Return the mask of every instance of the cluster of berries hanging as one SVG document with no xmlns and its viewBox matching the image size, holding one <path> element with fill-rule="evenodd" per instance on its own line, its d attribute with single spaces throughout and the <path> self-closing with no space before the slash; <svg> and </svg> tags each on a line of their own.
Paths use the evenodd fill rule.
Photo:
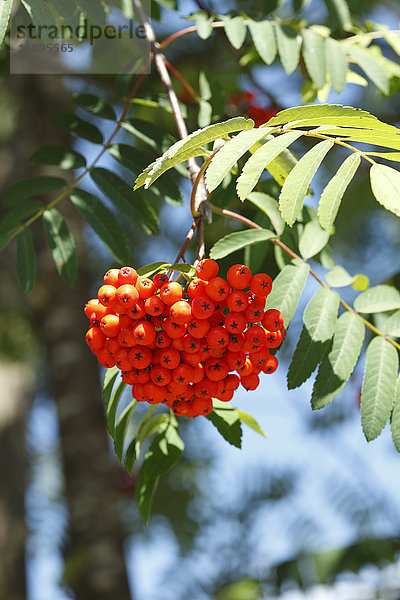
<svg viewBox="0 0 400 600">
<path fill-rule="evenodd" d="M 132 386 L 132 394 L 135 399 L 153 404 L 164 403 L 178 415 L 195 416 L 209 414 L 212 410 L 212 398 L 229 401 L 240 384 L 247 390 L 255 390 L 259 384 L 259 372 L 273 373 L 279 363 L 269 349 L 278 347 L 285 336 L 282 313 L 272 308 L 265 310 L 266 298 L 272 287 L 272 280 L 266 273 L 253 274 L 247 266 L 239 264 L 230 267 L 226 280 L 218 276 L 219 266 L 213 259 L 204 259 L 196 265 L 197 278 L 192 279 L 185 290 L 177 281 L 170 281 L 166 273 L 156 274 L 152 279 L 139 276 L 132 266 L 109 270 L 104 277 L 105 284 L 99 288 L 97 299 L 90 299 L 84 310 L 91 324 L 86 334 L 87 343 L 96 355 L 101 365 L 108 368 L 116 365 L 122 372 L 122 380 Z"/>
</svg>

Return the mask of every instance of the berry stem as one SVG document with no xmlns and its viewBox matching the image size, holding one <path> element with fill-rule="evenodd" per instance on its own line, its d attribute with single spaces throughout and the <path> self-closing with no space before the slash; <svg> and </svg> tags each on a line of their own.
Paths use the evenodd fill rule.
<svg viewBox="0 0 400 600">
<path fill-rule="evenodd" d="M 210 207 L 212 212 L 237 220 L 254 229 L 262 229 L 262 227 L 248 218 L 243 216 L 236 212 L 220 208 L 210 203 Z M 366 326 L 377 335 L 384 337 L 386 340 L 399 350 L 400 350 L 400 345 L 390 337 L 386 335 L 381 331 L 343 300 L 340 298 L 340 303 L 343 308 L 349 312 L 352 312 L 358 315 Z M 303 262 L 307 262 L 277 238 L 272 238 L 270 241 L 281 248 L 284 252 L 293 258 Z M 332 288 L 322 280 L 312 268 L 310 268 L 310 274 L 318 281 L 321 286 L 331 290 Z"/>
<path fill-rule="evenodd" d="M 200 219 L 201 221 L 200 217 L 196 217 L 193 222 L 191 227 L 186 236 L 186 237 L 185 241 L 176 258 L 173 264 L 177 263 L 183 258 L 187 248 L 188 248 L 189 244 L 193 237 L 194 232 L 198 226 Z"/>
<path fill-rule="evenodd" d="M 199 96 L 198 96 L 193 88 L 179 71 L 165 58 L 164 58 L 167 68 L 175 75 L 190 94 L 195 101 L 196 102 L 200 101 L 199 100 Z"/>
</svg>

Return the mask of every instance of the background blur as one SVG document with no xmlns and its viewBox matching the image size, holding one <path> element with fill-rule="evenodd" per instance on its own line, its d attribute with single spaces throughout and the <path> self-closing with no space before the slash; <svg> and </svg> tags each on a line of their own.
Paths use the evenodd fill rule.
<svg viewBox="0 0 400 600">
<path fill-rule="evenodd" d="M 185 454 L 171 473 L 161 480 L 148 528 L 141 523 L 133 498 L 135 481 L 120 468 L 107 436 L 100 390 L 101 375 L 96 360 L 83 342 L 87 323 L 82 311 L 85 302 L 96 294 L 104 272 L 113 265 L 111 256 L 83 224 L 77 211 L 66 202 L 60 207 L 77 241 L 80 265 L 78 281 L 73 291 L 57 277 L 41 223 L 32 227 L 39 258 L 39 280 L 27 299 L 19 288 L 13 268 L 15 248 L 13 244 L 0 255 L 0 600 L 112 600 L 208 600 L 306 599 L 393 600 L 400 599 L 400 460 L 387 431 L 369 446 L 361 432 L 358 402 L 362 376 L 359 368 L 336 401 L 319 413 L 310 413 L 311 380 L 295 391 L 287 392 L 286 371 L 300 332 L 300 316 L 314 284 L 310 280 L 281 350 L 279 371 L 265 378 L 256 392 L 237 392 L 234 404 L 255 416 L 269 439 L 246 429 L 242 451 L 228 445 L 206 419 L 182 420 Z M 29 166 L 29 157 L 40 144 L 73 144 L 69 138 L 49 125 L 51 115 L 71 108 L 71 91 L 92 90 L 113 101 L 112 77 L 9 76 L 7 51 L 0 54 L 0 187 L 40 171 Z M 231 98 L 242 92 L 251 92 L 256 106 L 274 110 L 300 104 L 300 74 L 286 75 L 280 65 L 239 67 L 236 53 L 217 30 L 205 43 L 196 36 L 186 36 L 167 49 L 167 58 L 196 89 L 200 69 L 207 69 L 221 119 L 249 109 Z M 374 285 L 388 280 L 400 284 L 400 227 L 397 219 L 371 201 L 366 172 L 360 171 L 343 203 L 331 244 L 336 260 L 352 273 L 365 273 Z M 147 239 L 132 228 L 133 267 L 174 258 L 191 223 L 187 183 L 179 180 L 184 206 L 160 205 L 161 235 Z M 233 9 L 292 16 L 294 4 L 277 0 L 213 2 L 179 1 L 179 14 L 162 8 L 164 19 L 156 27 L 159 40 L 188 23 L 182 18 L 201 8 L 224 12 Z M 399 125 L 400 94 L 385 98 L 372 86 L 364 87 L 348 84 L 341 95 L 331 93 L 326 101 L 362 107 L 387 122 Z M 355 18 L 400 29 L 399 1 L 348 0 Z M 176 135 L 172 114 L 133 104 L 131 113 L 153 125 L 155 137 L 160 123 Z M 323 1 L 294 2 L 308 22 L 334 25 Z M 267 248 L 247 256 L 252 265 L 273 275 L 278 271 L 272 254 Z M 216 217 L 207 231 L 207 247 L 235 225 Z M 231 185 L 216 192 L 214 202 L 241 209 Z M 144 78 L 138 96 L 162 91 L 155 70 Z M 196 128 L 195 111 L 179 81 L 173 80 L 182 102 L 187 104 L 189 132 Z M 99 165 L 117 167 L 110 157 L 104 157 Z M 128 183 L 134 183 L 132 173 L 121 171 Z M 73 146 L 87 154 L 84 142 Z M 91 181 L 82 181 L 90 192 Z M 318 180 L 313 188 L 318 197 Z"/>
</svg>

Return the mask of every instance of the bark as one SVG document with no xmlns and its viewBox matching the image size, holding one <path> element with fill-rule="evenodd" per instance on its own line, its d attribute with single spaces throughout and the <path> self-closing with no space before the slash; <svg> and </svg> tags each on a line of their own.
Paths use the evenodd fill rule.
<svg viewBox="0 0 400 600">
<path fill-rule="evenodd" d="M 24 441 L 26 412 L 32 396 L 33 386 L 32 372 L 25 364 L 4 361 L 0 363 L 0 479 L 1 483 L 0 506 L 0 600 L 25 600 L 25 542 L 26 534 L 24 520 L 24 499 L 27 464 Z"/>
</svg>

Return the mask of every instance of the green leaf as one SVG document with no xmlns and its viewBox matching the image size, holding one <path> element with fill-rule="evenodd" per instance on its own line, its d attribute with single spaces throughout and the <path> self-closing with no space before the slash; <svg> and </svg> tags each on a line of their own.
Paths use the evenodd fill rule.
<svg viewBox="0 0 400 600">
<path fill-rule="evenodd" d="M 345 31 L 351 31 L 352 27 L 351 16 L 348 4 L 347 4 L 346 0 L 324 0 L 331 15 L 335 22 Z"/>
<path fill-rule="evenodd" d="M 341 390 L 349 378 L 357 362 L 363 342 L 365 333 L 365 327 L 361 319 L 357 314 L 350 312 L 345 312 L 338 318 L 337 322 L 331 350 L 322 360 L 314 385 L 311 401 L 313 410 L 319 409 L 327 405 Z"/>
<path fill-rule="evenodd" d="M 211 34 L 213 29 L 212 27 L 213 17 L 208 15 L 206 11 L 198 11 L 195 16 L 195 22 L 197 29 L 197 33 L 201 39 L 205 40 L 209 38 Z"/>
<path fill-rule="evenodd" d="M 139 456 L 142 445 L 145 439 L 153 434 L 161 428 L 161 426 L 169 420 L 169 417 L 167 413 L 164 413 L 156 415 L 152 414 L 156 407 L 154 404 L 147 412 L 141 421 L 138 427 L 136 435 L 134 439 L 135 445 L 135 457 Z"/>
<path fill-rule="evenodd" d="M 285 228 L 285 224 L 281 216 L 276 199 L 271 196 L 262 192 L 253 192 L 248 195 L 247 199 L 260 209 L 260 210 L 266 214 L 274 228 L 278 236 L 282 234 Z"/>
<path fill-rule="evenodd" d="M 122 379 L 112 393 L 110 398 L 107 404 L 106 414 L 106 418 L 107 426 L 112 437 L 114 438 L 115 432 L 115 420 L 119 402 L 121 398 L 122 394 L 125 389 L 127 385 Z"/>
<path fill-rule="evenodd" d="M 335 331 L 340 300 L 340 297 L 338 293 L 323 287 L 321 287 L 314 295 L 306 307 L 304 314 L 304 325 L 308 332 L 312 341 L 317 342 L 324 342 L 331 339 Z"/>
<path fill-rule="evenodd" d="M 213 110 L 211 104 L 207 101 L 201 99 L 199 100 L 198 123 L 199 127 L 204 127 L 209 125 L 212 119 Z"/>
<path fill-rule="evenodd" d="M 74 285 L 78 271 L 78 266 L 74 240 L 63 218 L 55 208 L 49 208 L 43 214 L 43 220 L 56 268 L 62 279 L 71 287 Z"/>
<path fill-rule="evenodd" d="M 137 175 L 145 169 L 149 161 L 146 154 L 143 151 L 126 144 L 117 143 L 108 148 L 109 153 L 122 165 Z M 166 202 L 172 205 L 182 205 L 182 200 L 181 193 L 174 177 L 169 173 L 165 173 L 152 187 L 152 192 L 161 198 Z"/>
<path fill-rule="evenodd" d="M 117 456 L 122 463 L 123 459 L 123 453 L 126 435 L 129 422 L 136 408 L 138 401 L 133 399 L 127 406 L 123 411 L 119 417 L 115 426 L 114 435 L 114 445 L 115 451 Z"/>
<path fill-rule="evenodd" d="M 153 123 L 148 121 L 136 118 L 132 118 L 130 119 L 125 119 L 121 124 L 124 129 L 149 146 L 154 150 L 158 152 L 162 144 L 163 138 L 162 130 Z"/>
<path fill-rule="evenodd" d="M 124 230 L 112 212 L 101 203 L 96 197 L 81 189 L 75 188 L 70 196 L 72 202 L 102 241 L 116 261 L 122 264 L 129 264 L 131 257 L 128 241 Z"/>
<path fill-rule="evenodd" d="M 361 420 L 364 433 L 367 441 L 371 441 L 377 437 L 382 431 L 391 415 L 395 397 L 396 387 L 396 383 L 399 367 L 399 359 L 397 351 L 392 344 L 380 336 L 376 336 L 368 345 L 366 353 L 366 361 L 365 370 L 361 394 Z"/>
<path fill-rule="evenodd" d="M 358 291 L 364 291 L 369 288 L 369 284 L 370 282 L 368 277 L 362 274 L 356 274 L 354 278 L 354 280 L 352 284 L 351 284 L 354 289 Z"/>
<path fill-rule="evenodd" d="M 191 278 L 196 276 L 196 271 L 195 267 L 189 264 L 181 263 L 177 263 L 170 266 L 169 270 L 173 271 L 177 271 Z"/>
<path fill-rule="evenodd" d="M 306 195 L 313 177 L 325 156 L 334 144 L 333 140 L 326 140 L 317 144 L 302 157 L 289 174 L 283 186 L 279 200 L 279 204 L 282 216 L 290 226 L 294 223 L 300 212 L 304 198 Z"/>
<path fill-rule="evenodd" d="M 150 204 L 143 198 L 139 192 L 134 193 L 131 187 L 116 174 L 103 168 L 98 167 L 91 170 L 91 176 L 93 180 L 99 188 L 109 199 L 114 206 L 123 216 L 127 218 L 132 225 L 139 226 L 146 234 L 158 233 L 158 223 L 156 214 Z"/>
<path fill-rule="evenodd" d="M 156 488 L 158 484 L 158 478 L 150 479 L 146 478 L 141 468 L 138 474 L 136 482 L 135 497 L 141 517 L 146 525 L 150 516 L 152 504 Z"/>
<path fill-rule="evenodd" d="M 25 294 L 29 294 L 33 287 L 36 277 L 36 256 L 31 231 L 26 228 L 17 236 L 17 251 L 16 256 L 18 279 Z"/>
<path fill-rule="evenodd" d="M 227 37 L 232 46 L 236 49 L 240 49 L 243 44 L 245 40 L 247 31 L 246 26 L 242 17 L 238 16 L 232 18 L 224 16 L 221 17 L 224 22 L 224 29 Z"/>
<path fill-rule="evenodd" d="M 309 264 L 298 261 L 295 265 L 291 264 L 285 266 L 275 279 L 273 283 L 272 291 L 267 298 L 267 307 L 277 309 L 283 314 L 286 328 L 287 328 L 294 314 L 307 278 L 310 268 Z"/>
<path fill-rule="evenodd" d="M 317 104 L 313 105 L 303 106 L 281 110 L 275 117 L 273 117 L 267 122 L 267 126 L 273 126 L 285 124 L 298 127 L 324 125 L 333 125 L 361 127 L 372 129 L 378 129 L 383 131 L 398 132 L 395 127 L 382 122 L 368 112 L 361 109 L 352 107 L 335 104 Z M 347 130 L 338 128 L 338 134 Z"/>
<path fill-rule="evenodd" d="M 191 157 L 205 155 L 205 150 L 200 147 L 221 138 L 225 138 L 228 134 L 246 129 L 252 129 L 254 126 L 254 120 L 242 117 L 235 117 L 224 122 L 210 125 L 202 129 L 197 130 L 183 139 L 174 144 L 160 157 L 153 163 L 146 168 L 137 179 L 135 183 L 135 189 L 142 186 L 148 187 L 167 170 L 179 163 L 184 161 Z"/>
<path fill-rule="evenodd" d="M 370 171 L 371 187 L 374 195 L 378 202 L 384 206 L 388 210 L 400 217 L 400 172 L 388 166 L 382 165 L 374 164 Z"/>
<path fill-rule="evenodd" d="M 318 208 L 318 215 L 321 226 L 328 231 L 330 231 L 336 217 L 341 201 L 346 190 L 357 170 L 360 163 L 361 158 L 359 153 L 353 153 L 346 159 L 324 189 L 321 195 Z"/>
<path fill-rule="evenodd" d="M 253 155 L 249 158 L 244 166 L 241 174 L 237 181 L 237 192 L 240 199 L 245 200 L 258 182 L 261 175 L 265 169 L 270 167 L 274 160 L 289 146 L 304 133 L 297 131 L 295 132 L 289 132 L 278 136 L 268 141 L 255 151 Z M 282 184 L 284 180 L 280 183 Z"/>
<path fill-rule="evenodd" d="M 116 115 L 114 110 L 112 106 L 106 103 L 104 99 L 93 94 L 85 93 L 73 93 L 72 96 L 73 101 L 79 106 L 84 109 L 88 112 L 99 117 L 106 119 L 112 120 L 116 120 Z"/>
<path fill-rule="evenodd" d="M 400 309 L 400 292 L 393 286 L 382 284 L 370 288 L 358 296 L 354 301 L 354 307 L 357 312 L 364 313 L 374 313 Z"/>
<path fill-rule="evenodd" d="M 155 262 L 148 265 L 142 267 L 137 270 L 137 272 L 140 276 L 149 277 L 153 275 L 159 271 L 164 270 L 164 271 L 170 268 L 171 264 L 169 263 L 162 262 L 158 261 L 160 262 Z"/>
<path fill-rule="evenodd" d="M 394 404 L 392 413 L 391 418 L 391 428 L 392 438 L 396 448 L 400 453 L 400 375 L 397 380 L 395 397 L 394 400 Z"/>
<path fill-rule="evenodd" d="M 207 101 L 211 99 L 212 97 L 212 90 L 211 85 L 204 70 L 202 70 L 199 75 L 199 90 L 200 98 Z"/>
<path fill-rule="evenodd" d="M 152 501 L 159 477 L 169 471 L 181 456 L 184 446 L 175 426 L 170 423 L 166 423 L 161 429 L 159 434 L 155 437 L 146 455 L 138 475 L 135 496 L 143 520 L 146 524 L 150 514 Z"/>
<path fill-rule="evenodd" d="M 0 7 L 0 46 L 4 39 L 8 26 L 13 4 L 13 0 L 3 0 L 3 1 Z"/>
<path fill-rule="evenodd" d="M 205 178 L 207 188 L 210 193 L 220 184 L 231 169 L 240 158 L 258 141 L 265 137 L 271 129 L 267 128 L 258 128 L 247 131 L 243 131 L 225 144 L 215 155 L 206 171 Z"/>
<path fill-rule="evenodd" d="M 362 45 L 346 44 L 345 47 L 348 53 L 362 69 L 367 77 L 372 81 L 383 94 L 389 95 L 389 79 L 382 66 Z"/>
<path fill-rule="evenodd" d="M 304 383 L 309 378 L 323 358 L 327 351 L 329 346 L 329 342 L 313 342 L 307 329 L 303 326 L 300 336 L 287 373 L 287 383 L 288 389 L 293 389 L 298 387 Z"/>
<path fill-rule="evenodd" d="M 51 165 L 55 165 L 64 170 L 75 169 L 86 166 L 86 159 L 79 153 L 73 150 L 59 146 L 43 146 L 33 153 L 30 159 L 30 163 L 34 165 L 40 164 Z"/>
<path fill-rule="evenodd" d="M 72 113 L 59 113 L 61 114 L 54 115 L 51 120 L 51 124 L 61 128 L 67 131 L 72 135 L 76 137 L 85 139 L 94 143 L 99 144 L 103 144 L 103 137 L 99 129 L 90 123 L 87 122 Z"/>
<path fill-rule="evenodd" d="M 25 0 L 21 0 L 21 2 L 30 16 L 34 25 L 37 29 L 37 38 L 40 43 L 54 43 L 54 39 L 50 38 L 49 31 L 53 31 L 57 24 L 48 4 L 43 0 L 29 0 L 29 2 Z"/>
<path fill-rule="evenodd" d="M 121 371 L 115 365 L 114 367 L 106 369 L 103 382 L 103 401 L 106 407 L 108 406 L 111 396 L 113 386 L 118 375 Z"/>
<path fill-rule="evenodd" d="M 296 30 L 292 27 L 288 25 L 281 25 L 275 22 L 274 23 L 278 50 L 282 65 L 287 74 L 291 74 L 296 68 L 299 62 L 301 41 L 297 36 Z"/>
<path fill-rule="evenodd" d="M 240 422 L 244 423 L 250 427 L 255 431 L 261 435 L 266 438 L 267 437 L 263 430 L 261 428 L 256 419 L 251 415 L 246 412 L 242 411 L 243 410 L 236 409 L 237 412 L 239 416 Z"/>
<path fill-rule="evenodd" d="M 4 234 L 8 234 L 21 226 L 21 221 L 35 214 L 43 208 L 43 203 L 38 200 L 31 200 L 19 205 L 7 212 L 3 218 L 0 223 L 0 233 Z"/>
<path fill-rule="evenodd" d="M 275 59 L 277 52 L 273 26 L 271 22 L 266 20 L 258 22 L 248 18 L 248 27 L 256 49 L 259 55 L 264 62 L 269 65 L 272 64 Z"/>
<path fill-rule="evenodd" d="M 216 260 L 224 257 L 242 248 L 258 243 L 267 241 L 277 236 L 272 231 L 265 229 L 249 229 L 242 231 L 236 232 L 229 234 L 216 242 L 210 251 L 210 257 Z"/>
<path fill-rule="evenodd" d="M 388 335 L 396 337 L 400 337 L 400 310 L 393 314 L 386 320 L 384 328 L 384 333 Z"/>
<path fill-rule="evenodd" d="M 207 417 L 213 424 L 224 438 L 227 441 L 238 448 L 241 448 L 241 440 L 242 436 L 241 421 L 238 411 L 228 404 L 228 403 L 213 399 L 213 410 Z"/>
<path fill-rule="evenodd" d="M 325 41 L 325 55 L 327 67 L 331 84 L 334 90 L 338 93 L 342 91 L 346 83 L 348 67 L 346 56 L 340 43 L 329 36 Z"/>
<path fill-rule="evenodd" d="M 304 325 L 288 371 L 287 379 L 289 390 L 297 387 L 308 379 L 324 356 L 328 348 L 328 343 L 334 334 L 337 320 L 340 297 L 337 293 L 322 287 L 312 297 L 305 310 L 303 319 Z"/>
<path fill-rule="evenodd" d="M 355 276 L 350 275 L 347 270 L 342 267 L 338 265 L 334 267 L 331 271 L 326 274 L 325 278 L 329 285 L 333 287 L 343 287 L 351 285 L 355 280 Z"/>
<path fill-rule="evenodd" d="M 34 177 L 23 179 L 9 186 L 6 190 L 3 196 L 3 205 L 7 207 L 17 206 L 25 200 L 33 196 L 41 195 L 51 193 L 67 186 L 67 182 L 63 179 L 58 177 L 42 176 Z"/>
<path fill-rule="evenodd" d="M 303 43 L 302 48 L 302 52 L 307 70 L 313 82 L 314 82 L 318 89 L 322 89 L 324 87 L 326 80 L 325 46 L 325 42 L 322 37 L 309 29 L 303 29 L 302 34 Z"/>
<path fill-rule="evenodd" d="M 329 240 L 330 233 L 322 229 L 317 221 L 310 221 L 305 226 L 299 240 L 299 250 L 302 257 L 308 259 L 316 255 L 326 246 Z"/>
</svg>

